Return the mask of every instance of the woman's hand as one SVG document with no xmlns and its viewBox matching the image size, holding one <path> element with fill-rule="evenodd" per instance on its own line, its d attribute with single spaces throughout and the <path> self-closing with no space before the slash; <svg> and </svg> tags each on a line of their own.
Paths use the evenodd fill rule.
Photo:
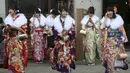
<svg viewBox="0 0 130 73">
<path fill-rule="evenodd" d="M 90 18 L 89 22 L 94 25 L 94 23 L 92 19 Z"/>
<path fill-rule="evenodd" d="M 105 14 L 105 20 L 108 16 L 108 13 Z"/>
</svg>

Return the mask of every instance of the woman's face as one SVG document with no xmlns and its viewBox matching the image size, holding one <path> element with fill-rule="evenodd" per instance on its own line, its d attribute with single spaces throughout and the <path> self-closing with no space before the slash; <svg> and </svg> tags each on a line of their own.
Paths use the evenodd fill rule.
<svg viewBox="0 0 130 73">
<path fill-rule="evenodd" d="M 57 16 L 53 14 L 52 13 L 52 17 L 55 18 Z"/>
<path fill-rule="evenodd" d="M 107 11 L 107 14 L 109 18 L 112 18 L 113 16 L 113 12 L 111 11 Z"/>
<path fill-rule="evenodd" d="M 114 6 L 114 10 L 116 14 L 118 10 L 117 11 L 117 7 Z"/>
<path fill-rule="evenodd" d="M 38 17 L 41 15 L 39 13 L 35 13 L 35 16 Z"/>
<path fill-rule="evenodd" d="M 16 14 L 16 11 L 12 9 L 9 9 L 9 14 L 12 15 Z"/>
<path fill-rule="evenodd" d="M 94 14 L 89 13 L 89 15 L 91 18 Z"/>
<path fill-rule="evenodd" d="M 65 17 L 67 14 L 67 13 L 64 9 L 61 13 L 61 15 Z"/>
</svg>

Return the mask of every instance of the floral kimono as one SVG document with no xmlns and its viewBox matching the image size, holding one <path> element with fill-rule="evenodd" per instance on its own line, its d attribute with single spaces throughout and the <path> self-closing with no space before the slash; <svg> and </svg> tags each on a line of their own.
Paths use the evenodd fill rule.
<svg viewBox="0 0 130 73">
<path fill-rule="evenodd" d="M 123 20 L 121 16 L 116 14 L 116 18 L 112 19 L 106 18 L 106 22 L 104 16 L 101 21 L 102 25 L 101 26 L 102 31 L 103 29 L 102 36 L 102 43 L 100 52 L 101 54 L 101 59 L 103 64 L 106 69 L 106 73 L 116 73 L 116 72 L 115 68 L 114 70 L 115 62 L 117 59 L 117 54 L 124 53 L 125 53 L 125 51 L 123 43 L 128 41 L 126 35 L 123 25 L 124 24 Z"/>
<path fill-rule="evenodd" d="M 47 47 L 47 39 L 46 34 L 44 28 L 41 28 L 45 26 L 45 24 L 46 18 L 41 14 L 40 13 L 40 17 L 39 21 L 38 18 L 34 17 L 34 16 L 30 19 L 32 28 L 32 32 L 33 31 L 31 36 L 31 40 L 33 49 L 33 53 L 34 61 L 37 62 L 41 62 L 41 64 L 44 59 L 45 55 L 44 56 L 44 51 Z"/>
<path fill-rule="evenodd" d="M 5 35 L 6 33 L 5 38 L 5 47 L 4 45 L 5 49 L 5 55 L 4 66 L 9 69 L 10 72 L 15 73 L 25 73 L 25 70 L 24 70 L 27 65 L 28 55 L 27 43 L 26 42 L 28 41 L 24 40 L 20 40 L 17 38 L 18 34 L 23 34 L 17 31 L 19 30 L 14 30 L 16 29 L 12 30 L 12 29 L 6 31 L 6 26 L 5 28 Z M 25 15 L 20 13 L 16 15 L 17 16 L 13 18 L 11 17 L 13 16 L 9 15 L 6 17 L 4 22 L 6 23 L 4 24 L 7 24 L 13 27 L 14 26 L 19 28 L 23 28 L 21 27 L 24 26 L 27 24 L 27 20 L 25 16 L 23 16 Z M 17 33 L 14 35 L 12 35 L 8 33 L 14 33 L 12 34 Z"/>
<path fill-rule="evenodd" d="M 98 26 L 97 23 L 99 20 L 99 18 L 95 15 L 94 14 L 92 18 L 91 18 L 94 24 L 94 25 L 89 22 L 88 24 L 89 17 L 90 19 L 89 15 L 87 15 L 85 16 L 84 17 L 81 21 L 82 26 L 82 30 L 85 30 L 86 32 L 86 34 L 83 39 L 84 50 L 85 54 L 85 62 L 90 63 L 94 63 L 95 62 L 96 52 L 96 41 L 98 37 L 99 39 L 98 32 L 96 35 L 96 30 Z"/>
<path fill-rule="evenodd" d="M 74 29 L 75 20 L 68 15 L 67 15 L 65 19 L 62 19 L 60 15 L 56 17 L 54 21 L 54 27 L 55 29 L 58 33 L 56 38 L 55 39 L 55 43 L 54 41 L 55 45 L 54 49 L 51 53 L 51 55 L 50 55 L 53 66 L 53 68 L 57 69 L 56 70 L 61 72 L 62 73 L 70 73 L 71 71 L 71 69 L 75 69 L 75 27 Z"/>
</svg>

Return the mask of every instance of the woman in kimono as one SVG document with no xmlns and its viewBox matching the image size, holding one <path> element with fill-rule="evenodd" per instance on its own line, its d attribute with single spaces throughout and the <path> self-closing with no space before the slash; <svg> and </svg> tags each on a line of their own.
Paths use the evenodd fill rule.
<svg viewBox="0 0 130 73">
<path fill-rule="evenodd" d="M 46 19 L 42 13 L 41 15 L 41 9 L 39 8 L 38 7 L 35 13 L 31 19 L 30 20 L 32 28 L 32 37 L 31 41 L 32 39 L 31 43 L 32 41 L 33 53 L 34 61 L 37 63 L 42 63 L 44 59 L 44 51 L 47 47 L 47 39 L 45 34 L 46 34 L 44 29 L 45 27 L 45 23 Z"/>
<path fill-rule="evenodd" d="M 53 53 L 54 54 L 50 57 L 54 58 L 54 60 L 53 67 L 58 71 L 62 73 L 70 73 L 71 71 L 71 69 L 75 69 L 75 27 L 74 29 L 75 20 L 72 18 L 67 14 L 67 11 L 63 6 L 60 10 L 60 15 L 55 18 L 54 23 L 54 27 L 55 29 L 58 33 L 56 38 L 55 39 L 55 45 Z"/>
<path fill-rule="evenodd" d="M 88 64 L 89 65 L 95 65 L 96 51 L 96 42 L 95 44 L 96 40 L 95 38 L 96 34 L 96 32 L 97 28 L 96 30 L 97 23 L 99 20 L 99 18 L 93 13 L 95 13 L 94 8 L 95 7 L 89 7 L 88 11 L 88 15 L 85 15 L 83 19 L 81 21 L 82 26 L 82 30 L 86 31 L 86 32 L 84 40 L 84 47 L 85 45 L 84 49 L 85 55 L 85 60 Z"/>
<path fill-rule="evenodd" d="M 123 53 L 125 53 L 125 51 L 123 43 L 127 42 L 128 41 L 127 38 L 125 31 L 123 26 L 124 22 L 121 16 L 116 14 L 114 11 L 114 7 L 109 7 L 108 6 L 106 15 L 102 18 L 101 23 L 102 23 L 101 28 L 103 30 L 102 34 L 102 38 L 101 53 L 101 58 L 103 66 L 106 68 L 106 72 L 104 73 L 117 73 L 114 67 L 115 67 L 115 63 L 117 59 L 117 55 Z"/>
<path fill-rule="evenodd" d="M 48 48 L 50 49 L 54 48 L 54 38 L 55 32 L 53 35 L 54 29 L 54 21 L 55 17 L 59 14 L 58 10 L 54 9 L 51 9 L 50 11 L 50 15 L 47 16 L 46 21 L 46 25 L 48 28 Z"/>
<path fill-rule="evenodd" d="M 27 44 L 25 38 L 27 38 L 26 33 L 23 29 L 22 27 L 26 25 L 27 24 L 27 20 L 25 16 L 24 15 L 24 14 L 18 12 L 20 11 L 16 8 L 18 7 L 12 6 L 9 8 L 9 13 L 7 17 L 6 16 L 4 23 L 5 21 L 5 29 L 4 27 L 5 35 L 5 52 L 4 67 L 7 68 L 8 68 L 9 72 L 10 73 L 25 73 L 25 67 L 27 66 L 28 54 Z M 17 35 L 21 35 L 19 34 L 25 34 L 25 36 L 20 39 L 20 36 Z"/>
<path fill-rule="evenodd" d="M 48 50 L 49 48 L 48 53 L 49 57 L 50 55 L 50 61 L 52 65 L 53 61 L 52 62 L 53 58 L 52 60 L 50 54 L 51 56 L 53 52 L 51 51 L 54 50 L 54 42 L 57 32 L 58 31 L 54 30 L 54 21 L 55 17 L 59 14 L 58 10 L 54 9 L 51 9 L 50 11 L 50 15 L 47 17 L 46 22 L 46 27 L 48 27 Z"/>
</svg>

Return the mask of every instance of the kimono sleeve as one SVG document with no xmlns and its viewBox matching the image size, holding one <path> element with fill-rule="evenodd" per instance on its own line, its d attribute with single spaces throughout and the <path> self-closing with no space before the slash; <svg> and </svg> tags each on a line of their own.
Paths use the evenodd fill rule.
<svg viewBox="0 0 130 73">
<path fill-rule="evenodd" d="M 100 20 L 101 24 L 101 27 L 99 28 L 104 29 L 106 27 L 105 22 L 105 18 L 104 17 Z"/>
<path fill-rule="evenodd" d="M 85 29 L 85 26 L 87 22 L 87 19 L 86 21 L 87 16 L 84 16 L 82 20 L 81 19 L 82 29 Z"/>
</svg>

